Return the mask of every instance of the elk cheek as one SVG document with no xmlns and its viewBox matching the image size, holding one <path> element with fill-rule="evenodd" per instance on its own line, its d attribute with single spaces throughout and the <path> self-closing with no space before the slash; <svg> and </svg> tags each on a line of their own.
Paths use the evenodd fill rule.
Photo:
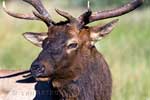
<svg viewBox="0 0 150 100">
<path fill-rule="evenodd" d="M 54 72 L 54 68 L 53 65 L 47 62 L 42 62 L 45 67 L 45 74 L 44 72 L 45 75 L 44 76 L 50 77 L 53 73 Z"/>
</svg>

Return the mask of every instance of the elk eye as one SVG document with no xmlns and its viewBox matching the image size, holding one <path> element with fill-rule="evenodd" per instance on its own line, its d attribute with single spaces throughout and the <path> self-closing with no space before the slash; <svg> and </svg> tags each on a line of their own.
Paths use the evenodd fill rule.
<svg viewBox="0 0 150 100">
<path fill-rule="evenodd" d="M 78 47 L 78 43 L 72 43 L 67 46 L 68 49 L 77 48 Z"/>
</svg>

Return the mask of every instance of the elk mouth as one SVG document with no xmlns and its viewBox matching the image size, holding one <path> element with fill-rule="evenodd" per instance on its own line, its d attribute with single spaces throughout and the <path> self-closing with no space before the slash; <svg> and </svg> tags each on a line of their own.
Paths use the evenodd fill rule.
<svg viewBox="0 0 150 100">
<path fill-rule="evenodd" d="M 50 80 L 50 77 L 46 76 L 42 76 L 34 77 L 31 73 L 30 75 L 22 76 L 25 78 L 33 77 L 36 81 L 46 82 Z"/>
<path fill-rule="evenodd" d="M 36 81 L 40 81 L 45 82 L 50 80 L 50 77 L 48 76 L 44 76 L 40 75 L 40 74 L 36 76 L 34 75 L 30 72 L 29 74 L 23 76 L 24 78 L 28 78 L 33 77 Z"/>
<path fill-rule="evenodd" d="M 40 76 L 35 78 L 36 80 L 37 81 L 46 82 L 50 80 L 50 77 L 46 77 Z"/>
</svg>

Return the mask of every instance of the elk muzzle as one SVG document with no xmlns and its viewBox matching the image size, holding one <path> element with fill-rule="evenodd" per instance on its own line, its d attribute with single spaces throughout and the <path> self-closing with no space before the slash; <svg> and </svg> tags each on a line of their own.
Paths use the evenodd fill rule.
<svg viewBox="0 0 150 100">
<path fill-rule="evenodd" d="M 50 66 L 50 63 L 48 66 L 38 61 L 34 61 L 36 62 L 33 62 L 30 69 L 31 71 L 32 76 L 38 81 L 49 81 L 50 79 L 50 75 L 52 72 L 52 70 L 49 70 L 53 67 Z M 48 68 L 49 68 L 50 69 L 48 69 Z"/>
<path fill-rule="evenodd" d="M 38 64 L 33 63 L 31 67 L 31 74 L 35 77 L 40 77 L 45 71 L 45 66 L 39 63 L 40 64 L 36 63 Z"/>
</svg>

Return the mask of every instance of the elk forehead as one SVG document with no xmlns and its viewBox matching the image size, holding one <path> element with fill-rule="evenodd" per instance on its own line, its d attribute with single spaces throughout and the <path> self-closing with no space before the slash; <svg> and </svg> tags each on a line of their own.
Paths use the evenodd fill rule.
<svg viewBox="0 0 150 100">
<path fill-rule="evenodd" d="M 54 34 L 58 32 L 65 32 L 66 34 L 70 34 L 72 36 L 77 36 L 79 34 L 79 30 L 76 25 L 72 25 L 68 23 L 69 24 L 63 25 L 58 25 L 50 27 L 49 27 L 48 31 L 48 35 L 51 36 L 53 35 L 51 34 Z"/>
<path fill-rule="evenodd" d="M 67 44 L 70 44 L 71 42 L 75 42 L 79 43 L 80 39 L 79 40 L 79 35 L 80 31 L 77 27 L 77 26 L 69 24 L 65 24 L 67 25 L 62 25 L 49 27 L 48 34 L 48 38 L 55 38 L 57 34 L 63 34 L 64 32 L 64 36 L 65 34 L 68 38 L 67 39 Z"/>
</svg>

